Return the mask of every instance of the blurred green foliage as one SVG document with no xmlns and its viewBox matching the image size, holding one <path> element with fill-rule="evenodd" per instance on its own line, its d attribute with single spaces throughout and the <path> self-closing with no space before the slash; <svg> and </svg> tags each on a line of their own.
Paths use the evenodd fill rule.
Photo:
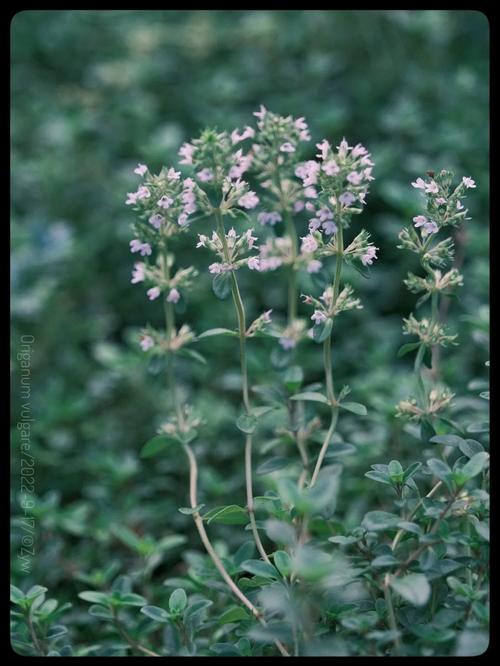
<svg viewBox="0 0 500 666">
<path fill-rule="evenodd" d="M 110 565 L 115 573 L 131 573 L 155 552 L 140 592 L 147 597 L 165 577 L 183 574 L 182 539 L 162 542 L 165 537 L 184 534 L 188 552 L 201 550 L 189 516 L 176 511 L 187 504 L 187 473 L 183 458 L 139 460 L 138 451 L 160 423 L 165 398 L 163 377 L 152 367 L 146 369 L 134 335 L 144 323 L 160 324 L 161 308 L 148 302 L 143 290 L 129 284 L 132 258 L 128 250 L 133 215 L 124 205 L 125 193 L 137 187 L 132 169 L 140 160 L 156 171 L 175 160 L 179 145 L 207 125 L 227 129 L 246 124 L 259 103 L 278 113 L 307 117 L 313 137 L 364 143 L 374 156 L 376 176 L 362 221 L 381 251 L 370 282 L 352 274 L 365 308 L 340 319 L 335 339 L 335 371 L 371 409 L 361 428 L 354 414 L 343 421 L 343 436 L 358 449 L 348 462 L 337 505 L 338 518 L 353 527 L 370 508 L 384 508 L 385 494 L 362 476 L 371 464 L 393 457 L 411 464 L 415 440 L 394 421 L 394 404 L 407 393 L 411 381 L 409 359 L 395 359 L 401 342 L 401 320 L 415 304 L 402 282 L 411 266 L 408 255 L 396 249 L 398 232 L 418 210 L 418 195 L 408 184 L 428 169 L 448 168 L 479 183 L 467 202 L 472 217 L 460 241 L 465 282 L 460 300 L 450 303 L 449 318 L 462 346 L 443 355 L 443 377 L 458 397 L 458 409 L 467 410 L 477 400 L 467 381 L 483 377 L 487 358 L 488 240 L 488 24 L 483 13 L 469 11 L 74 11 L 27 11 L 16 14 L 12 24 L 12 286 L 13 420 L 12 495 L 15 522 L 19 516 L 19 372 L 16 356 L 21 335 L 35 335 L 32 360 L 33 452 L 36 459 L 35 555 L 30 574 L 22 573 L 17 556 L 21 534 L 18 521 L 13 528 L 13 576 L 19 588 L 41 582 L 62 602 L 71 601 L 74 639 L 95 642 L 87 633 L 91 619 L 76 594 L 90 585 L 104 584 Z M 206 367 L 186 361 L 179 365 L 181 387 L 207 420 L 198 447 L 202 461 L 200 500 L 213 507 L 233 497 L 244 504 L 240 437 L 235 437 L 232 423 L 239 407 L 237 348 L 220 338 L 199 345 L 211 363 Z M 207 257 L 194 249 L 192 233 L 178 246 L 183 265 L 195 264 L 202 276 L 184 317 L 196 331 L 234 324 L 231 308 L 213 298 L 206 268 Z M 284 314 L 284 289 L 272 276 L 245 275 L 241 286 L 252 316 L 265 307 Z M 255 384 L 270 380 L 268 359 L 272 342 L 253 346 L 249 367 Z M 322 380 L 320 348 L 312 344 L 303 350 L 301 364 L 310 370 L 309 381 Z M 216 526 L 230 553 L 246 536 L 230 526 Z"/>
</svg>

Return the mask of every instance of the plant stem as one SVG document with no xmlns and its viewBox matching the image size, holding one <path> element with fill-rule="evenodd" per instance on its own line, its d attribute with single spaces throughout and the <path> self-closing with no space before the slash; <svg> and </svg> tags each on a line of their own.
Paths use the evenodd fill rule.
<svg viewBox="0 0 500 666">
<path fill-rule="evenodd" d="M 184 417 L 178 396 L 177 387 L 174 376 L 174 355 L 170 347 L 171 342 L 175 329 L 175 311 L 172 303 L 168 302 L 164 296 L 163 298 L 166 334 L 168 348 L 167 357 L 167 390 L 171 392 L 178 423 L 180 429 L 182 430 L 184 426 Z M 166 281 L 170 281 L 170 268 L 168 260 L 168 251 L 166 241 L 162 247 L 162 257 L 164 277 Z"/>
<path fill-rule="evenodd" d="M 204 526 L 202 518 L 197 510 L 194 510 L 192 515 L 202 542 L 207 552 L 215 566 L 233 594 L 249 609 L 254 616 L 262 625 L 266 626 L 266 622 L 261 613 L 238 587 L 232 579 L 214 549 L 210 541 Z M 190 446 L 184 443 L 184 449 L 189 461 L 190 475 L 190 505 L 193 510 L 198 506 L 197 495 L 197 485 L 198 469 L 195 456 Z M 280 641 L 274 640 L 275 644 L 278 648 L 282 656 L 290 656 Z"/>
<path fill-rule="evenodd" d="M 338 418 L 339 410 L 336 402 L 332 370 L 332 359 L 331 355 L 332 337 L 332 330 L 324 342 L 323 351 L 324 366 L 327 395 L 331 408 L 331 418 L 329 428 L 319 454 L 309 487 L 313 487 L 316 482 L 324 459 L 335 430 Z M 335 304 L 337 298 L 340 290 L 340 285 L 343 257 L 343 229 L 339 218 L 339 225 L 337 233 L 337 254 L 336 267 L 333 285 L 333 291 L 332 304 Z"/>
<path fill-rule="evenodd" d="M 129 645 L 132 648 L 149 656 L 154 657 L 159 657 L 162 656 L 150 650 L 139 643 L 132 638 L 124 628 L 120 621 L 118 617 L 118 611 L 115 609 L 113 609 L 113 614 L 114 616 L 113 623 L 118 632 L 122 637 Z"/>
<path fill-rule="evenodd" d="M 237 315 L 240 344 L 240 359 L 242 383 L 243 402 L 245 411 L 248 415 L 251 410 L 249 395 L 246 344 L 246 321 L 244 305 L 241 297 L 235 272 L 230 271 L 231 289 Z M 252 461 L 252 435 L 247 434 L 245 444 L 245 476 L 247 503 L 247 509 L 252 531 L 257 548 L 261 556 L 266 562 L 271 563 L 262 543 L 256 523 L 253 496 Z M 223 247 L 224 259 L 228 264 L 231 260 L 227 243 L 222 216 L 219 209 L 215 209 L 215 214 L 218 235 Z"/>
</svg>

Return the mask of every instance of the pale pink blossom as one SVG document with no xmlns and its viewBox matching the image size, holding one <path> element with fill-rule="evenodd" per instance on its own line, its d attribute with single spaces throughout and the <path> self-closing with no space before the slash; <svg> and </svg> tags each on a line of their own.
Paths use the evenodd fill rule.
<svg viewBox="0 0 500 666">
<path fill-rule="evenodd" d="M 142 335 L 140 339 L 140 345 L 143 351 L 147 351 L 154 346 L 154 341 L 152 337 L 148 335 Z"/>
<path fill-rule="evenodd" d="M 364 266 L 371 265 L 373 264 L 374 259 L 378 258 L 376 253 L 379 248 L 378 248 L 374 246 L 369 246 L 366 251 L 361 257 L 361 261 Z"/>
<path fill-rule="evenodd" d="M 213 180 L 214 176 L 213 172 L 210 168 L 205 168 L 200 171 L 197 174 L 198 179 L 203 182 L 208 182 L 212 180 Z"/>
<path fill-rule="evenodd" d="M 139 163 L 135 169 L 134 168 L 134 173 L 139 175 L 142 176 L 147 172 L 148 168 L 146 165 Z"/>
<path fill-rule="evenodd" d="M 255 131 L 251 126 L 246 126 L 241 134 L 238 131 L 238 129 L 233 130 L 231 134 L 231 140 L 233 145 L 242 141 L 248 138 L 253 138 L 255 135 Z"/>
<path fill-rule="evenodd" d="M 170 181 L 175 181 L 179 180 L 181 175 L 180 171 L 175 171 L 175 169 L 174 168 L 170 168 L 167 172 L 167 179 Z"/>
<path fill-rule="evenodd" d="M 149 289 L 146 292 L 149 299 L 150 300 L 154 300 L 160 296 L 161 291 L 159 287 L 153 287 Z"/>
<path fill-rule="evenodd" d="M 320 151 L 317 155 L 318 158 L 319 156 L 322 160 L 326 160 L 328 152 L 330 148 L 330 144 L 325 138 L 323 141 L 315 145 Z"/>
<path fill-rule="evenodd" d="M 145 277 L 145 263 L 139 262 L 134 264 L 134 270 L 133 268 L 131 283 L 134 284 L 144 281 Z"/>
<path fill-rule="evenodd" d="M 154 228 L 159 229 L 165 222 L 165 218 L 158 214 L 154 214 L 149 218 L 149 222 Z"/>
<path fill-rule="evenodd" d="M 301 247 L 301 251 L 305 253 L 313 253 L 318 248 L 318 244 L 316 240 L 311 234 L 301 238 L 302 242 Z"/>
<path fill-rule="evenodd" d="M 248 259 L 248 261 L 247 265 L 250 270 L 257 270 L 257 272 L 260 268 L 260 262 L 259 257 L 255 256 L 253 256 Z"/>
<path fill-rule="evenodd" d="M 259 199 L 254 191 L 250 191 L 239 198 L 238 202 L 239 206 L 247 209 L 251 209 L 256 207 L 259 203 Z"/>
<path fill-rule="evenodd" d="M 476 188 L 476 184 L 474 180 L 470 177 L 464 177 L 463 176 L 462 181 L 466 188 Z"/>
<path fill-rule="evenodd" d="M 157 204 L 160 208 L 167 209 L 173 204 L 174 200 L 170 197 L 166 195 L 163 195 L 157 202 Z"/>
<path fill-rule="evenodd" d="M 193 163 L 193 155 L 195 148 L 195 146 L 189 143 L 184 143 L 181 147 L 178 154 L 184 158 L 178 162 L 181 164 L 185 164 L 190 165 Z"/>
<path fill-rule="evenodd" d="M 317 325 L 327 320 L 326 314 L 322 311 L 316 309 L 311 317 L 311 318 L 314 322 L 316 326 Z"/>
<path fill-rule="evenodd" d="M 323 164 L 322 168 L 325 173 L 329 176 L 333 176 L 337 174 L 340 170 L 340 169 L 335 160 L 333 159 L 332 159 L 327 162 Z"/>
<path fill-rule="evenodd" d="M 257 219 L 260 224 L 265 225 L 270 224 L 268 225 L 274 226 L 278 222 L 282 220 L 281 214 L 275 211 L 269 212 L 264 211 L 258 214 Z"/>
<path fill-rule="evenodd" d="M 311 260 L 307 265 L 307 272 L 312 274 L 313 273 L 317 273 L 321 270 L 322 266 L 322 262 L 318 260 Z"/>
<path fill-rule="evenodd" d="M 169 293 L 166 300 L 171 303 L 175 303 L 174 304 L 178 303 L 179 299 L 180 299 L 180 295 L 179 291 L 175 288 L 172 288 L 169 292 Z"/>
</svg>

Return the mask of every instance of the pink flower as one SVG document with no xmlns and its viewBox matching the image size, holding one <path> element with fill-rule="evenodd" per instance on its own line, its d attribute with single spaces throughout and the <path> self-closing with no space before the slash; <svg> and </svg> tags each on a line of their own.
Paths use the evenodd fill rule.
<svg viewBox="0 0 500 666">
<path fill-rule="evenodd" d="M 322 226 L 324 230 L 327 235 L 331 235 L 337 232 L 337 226 L 333 221 L 329 220 L 322 224 Z"/>
<path fill-rule="evenodd" d="M 317 325 L 321 323 L 327 319 L 325 313 L 319 310 L 315 310 L 311 318 L 314 322 L 316 326 Z"/>
<path fill-rule="evenodd" d="M 281 337 L 279 340 L 279 344 L 281 345 L 283 349 L 288 350 L 293 349 L 296 345 L 296 341 L 291 338 L 285 337 Z"/>
<path fill-rule="evenodd" d="M 431 180 L 430 183 L 426 184 L 425 191 L 427 193 L 432 194 L 436 194 L 438 191 L 438 187 L 437 183 L 433 180 Z"/>
<path fill-rule="evenodd" d="M 260 111 L 253 112 L 254 117 L 255 116 L 261 121 L 263 120 L 267 112 L 266 108 L 261 104 L 259 110 Z"/>
<path fill-rule="evenodd" d="M 255 256 L 253 256 L 248 259 L 248 261 L 247 265 L 250 270 L 255 270 L 259 271 L 260 265 L 259 257 Z"/>
<path fill-rule="evenodd" d="M 308 198 L 317 198 L 318 196 L 317 192 L 315 188 L 311 186 L 304 188 L 304 196 Z"/>
<path fill-rule="evenodd" d="M 295 152 L 295 148 L 291 142 L 284 142 L 280 147 L 280 151 L 283 152 L 289 152 L 287 153 Z"/>
<path fill-rule="evenodd" d="M 354 185 L 359 185 L 361 182 L 363 178 L 363 174 L 355 171 L 351 171 L 347 176 L 347 181 L 353 184 Z"/>
<path fill-rule="evenodd" d="M 178 303 L 179 299 L 180 299 L 180 295 L 179 291 L 175 288 L 172 288 L 169 292 L 169 293 L 166 300 L 171 303 L 175 303 L 174 304 Z"/>
<path fill-rule="evenodd" d="M 329 176 L 333 176 L 337 174 L 340 170 L 340 169 L 335 160 L 333 159 L 332 159 L 327 162 L 323 164 L 322 168 L 325 173 Z"/>
<path fill-rule="evenodd" d="M 161 291 L 159 287 L 153 287 L 146 291 L 149 300 L 154 300 L 160 296 Z"/>
<path fill-rule="evenodd" d="M 149 222 L 154 228 L 159 229 L 165 221 L 164 217 L 158 214 L 155 214 L 149 218 Z"/>
<path fill-rule="evenodd" d="M 170 181 L 176 181 L 180 179 L 180 175 L 181 175 L 180 171 L 175 171 L 175 169 L 170 167 L 167 173 L 167 179 Z"/>
<path fill-rule="evenodd" d="M 340 203 L 347 207 L 351 205 L 356 199 L 354 195 L 350 192 L 345 192 L 339 196 L 339 199 Z"/>
<path fill-rule="evenodd" d="M 147 256 L 151 255 L 152 251 L 151 246 L 147 243 L 142 243 L 137 239 L 133 239 L 129 244 L 132 253 L 140 252 L 141 256 Z"/>
<path fill-rule="evenodd" d="M 142 199 L 149 198 L 151 195 L 150 190 L 145 186 L 140 186 L 137 191 L 137 199 Z"/>
<path fill-rule="evenodd" d="M 476 185 L 474 180 L 470 177 L 463 177 L 462 180 L 463 183 L 466 188 L 476 188 Z"/>
<path fill-rule="evenodd" d="M 145 263 L 139 262 L 134 264 L 134 270 L 133 268 L 131 283 L 133 284 L 138 283 L 144 281 L 145 277 Z"/>
<path fill-rule="evenodd" d="M 152 337 L 148 335 L 142 335 L 140 339 L 140 345 L 143 351 L 147 351 L 148 350 L 154 346 L 154 341 Z"/>
<path fill-rule="evenodd" d="M 197 174 L 198 179 L 203 182 L 208 182 L 212 180 L 213 180 L 214 176 L 213 172 L 210 168 L 205 168 L 200 171 Z"/>
<path fill-rule="evenodd" d="M 195 146 L 189 143 L 184 143 L 181 147 L 178 154 L 184 159 L 179 161 L 180 164 L 184 164 L 191 165 L 193 162 L 193 155 L 195 148 Z"/>
<path fill-rule="evenodd" d="M 364 266 L 371 265 L 372 265 L 375 258 L 376 260 L 377 256 L 376 253 L 378 249 L 378 248 L 374 246 L 369 246 L 366 252 L 362 255 L 361 260 L 361 261 Z"/>
<path fill-rule="evenodd" d="M 253 138 L 255 135 L 255 131 L 251 126 L 246 126 L 242 133 L 240 135 L 237 128 L 231 134 L 231 140 L 233 145 L 242 141 L 248 138 Z"/>
<path fill-rule="evenodd" d="M 307 272 L 310 273 L 317 273 L 321 270 L 322 266 L 322 262 L 318 260 L 311 260 L 307 265 Z"/>
<path fill-rule="evenodd" d="M 325 138 L 323 141 L 315 145 L 320 151 L 317 155 L 317 157 L 320 157 L 323 161 L 326 160 L 328 152 L 330 148 L 330 144 Z"/>
<path fill-rule="evenodd" d="M 253 190 L 249 192 L 240 197 L 238 201 L 239 206 L 247 209 L 251 209 L 256 207 L 259 203 L 259 199 Z"/>
<path fill-rule="evenodd" d="M 160 208 L 167 209 L 172 205 L 174 200 L 170 197 L 166 195 L 163 195 L 157 202 L 157 204 Z"/>
<path fill-rule="evenodd" d="M 145 174 L 148 169 L 148 168 L 146 165 L 139 163 L 135 169 L 134 168 L 134 173 L 139 175 L 142 176 Z"/>
<path fill-rule="evenodd" d="M 312 253 L 318 248 L 318 244 L 316 240 L 311 234 L 301 238 L 302 242 L 301 247 L 301 251 L 305 253 Z"/>
<path fill-rule="evenodd" d="M 420 177 L 416 179 L 416 181 L 411 183 L 412 186 L 417 189 L 425 189 L 426 185 L 425 181 L 421 178 Z"/>
<path fill-rule="evenodd" d="M 264 212 L 259 213 L 257 217 L 258 222 L 263 225 L 270 224 L 268 225 L 274 226 L 278 222 L 282 220 L 281 214 L 275 211 L 269 212 L 262 211 Z"/>
</svg>

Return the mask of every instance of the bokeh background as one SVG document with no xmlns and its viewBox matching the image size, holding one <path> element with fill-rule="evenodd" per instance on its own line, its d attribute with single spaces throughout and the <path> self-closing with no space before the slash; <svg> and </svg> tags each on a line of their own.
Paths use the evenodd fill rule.
<svg viewBox="0 0 500 666">
<path fill-rule="evenodd" d="M 418 212 L 419 198 L 409 183 L 428 169 L 450 168 L 458 176 L 472 176 L 478 185 L 467 200 L 472 219 L 457 237 L 465 280 L 459 299 L 451 302 L 447 317 L 460 336 L 460 347 L 443 354 L 442 377 L 456 393 L 455 413 L 479 407 L 472 380 L 484 380 L 488 355 L 488 70 L 489 28 L 484 14 L 468 11 L 25 11 L 14 16 L 11 29 L 12 67 L 12 184 L 11 199 L 13 400 L 12 569 L 15 585 L 43 584 L 61 601 L 71 601 L 74 638 L 82 644 L 93 642 L 86 605 L 76 595 L 91 585 L 104 587 L 115 574 L 141 572 L 141 592 L 158 598 L 158 585 L 167 577 L 183 575 L 190 552 L 201 550 L 189 518 L 176 510 L 187 505 L 186 468 L 181 456 L 143 461 L 137 453 L 161 422 L 166 398 L 161 372 L 146 363 L 137 343 L 137 330 L 146 323 L 161 324 L 161 306 L 148 301 L 141 286 L 129 284 L 133 259 L 128 250 L 133 213 L 124 204 L 126 192 L 136 189 L 135 166 L 140 160 L 156 171 L 175 160 L 179 146 L 207 125 L 225 129 L 246 125 L 261 102 L 274 112 L 307 117 L 314 139 L 361 141 L 371 150 L 376 166 L 368 207 L 360 220 L 381 250 L 370 281 L 349 274 L 366 307 L 339 319 L 334 352 L 336 377 L 353 388 L 353 399 L 369 405 L 369 418 L 345 417 L 340 429 L 357 451 L 346 460 L 338 508 L 339 519 L 354 525 L 367 510 L 384 507 L 385 489 L 362 478 L 371 464 L 395 457 L 411 463 L 417 441 L 394 417 L 394 404 L 412 390 L 410 358 L 395 358 L 402 339 L 401 320 L 416 303 L 401 281 L 415 267 L 411 256 L 397 249 L 397 233 Z M 207 366 L 184 360 L 179 367 L 181 390 L 207 420 L 196 448 L 202 464 L 200 499 L 209 506 L 244 500 L 240 437 L 233 424 L 240 403 L 236 352 L 225 338 L 212 338 L 196 348 L 207 358 Z M 16 357 L 20 335 L 35 335 L 32 364 L 33 448 L 36 459 L 36 553 L 30 575 L 19 569 L 19 442 L 15 425 L 19 418 L 19 369 Z M 214 299 L 207 273 L 208 255 L 195 248 L 191 235 L 179 247 L 179 264 L 197 266 L 202 276 L 182 315 L 196 331 L 234 324 L 231 304 Z M 242 275 L 242 290 L 251 315 L 272 307 L 278 320 L 284 310 L 285 287 L 275 276 Z M 249 365 L 254 383 L 272 381 L 271 341 L 252 348 Z M 321 350 L 312 343 L 299 356 L 310 381 L 321 380 Z M 216 526 L 215 534 L 230 550 L 246 538 L 239 527 Z M 258 493 L 268 488 L 263 478 L 257 478 Z M 255 464 L 266 458 L 258 445 Z"/>
</svg>

